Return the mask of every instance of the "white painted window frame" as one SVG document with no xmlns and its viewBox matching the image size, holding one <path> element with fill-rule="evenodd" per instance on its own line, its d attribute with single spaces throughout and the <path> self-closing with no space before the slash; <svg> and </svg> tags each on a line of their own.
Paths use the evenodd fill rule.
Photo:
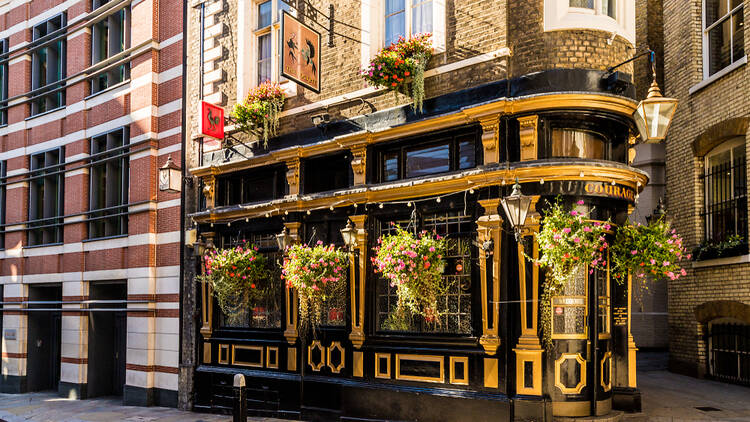
<svg viewBox="0 0 750 422">
<path fill-rule="evenodd" d="M 363 69 L 368 67 L 371 59 L 385 46 L 385 0 L 361 0 L 361 65 Z M 442 53 L 446 51 L 446 0 L 432 0 L 432 19 L 433 23 L 432 44 L 435 53 Z M 411 34 L 411 15 L 412 5 L 415 0 L 405 0 L 405 15 L 406 33 Z"/>
<path fill-rule="evenodd" d="M 567 30 L 584 30 L 589 29 L 605 31 L 615 35 L 620 35 L 635 46 L 635 0 L 617 0 L 615 11 L 615 19 L 603 13 L 603 0 L 594 0 L 594 9 L 571 7 L 569 0 L 544 0 L 544 32 Z"/>
<path fill-rule="evenodd" d="M 257 15 L 258 5 L 267 0 L 240 0 L 238 6 L 238 35 L 237 86 L 237 102 L 243 101 L 250 90 L 256 86 L 258 77 L 257 65 L 258 37 L 271 31 L 271 43 L 271 82 L 279 82 L 287 97 L 294 96 L 297 92 L 296 84 L 290 81 L 280 77 L 280 16 L 279 7 L 282 0 L 272 0 L 272 22 L 270 28 L 257 29 Z M 296 11 L 292 7 L 291 13 L 296 16 Z"/>
<path fill-rule="evenodd" d="M 730 28 L 732 28 L 731 21 L 736 12 L 744 7 L 744 2 L 740 2 L 738 6 L 728 11 L 727 14 L 721 17 L 715 22 L 707 27 L 706 24 L 706 0 L 702 0 L 702 43 L 703 65 L 703 80 L 706 81 L 718 79 L 728 73 L 727 69 L 732 70 L 747 62 L 747 54 L 737 60 L 733 60 L 725 67 L 710 76 L 710 56 L 708 35 L 710 31 L 723 23 L 727 20 L 730 20 Z M 730 30 L 730 60 L 733 56 L 734 40 L 734 32 Z M 720 0 L 727 2 L 727 7 L 731 6 L 730 0 Z"/>
<path fill-rule="evenodd" d="M 714 148 L 704 156 L 704 174 L 708 174 L 709 170 L 709 162 L 710 158 L 717 155 L 726 152 L 728 149 L 730 152 L 730 163 L 734 163 L 734 155 L 733 150 L 738 146 L 745 145 L 745 137 L 735 137 L 727 140 Z M 708 190 L 704 183 L 702 187 L 704 192 L 704 205 L 703 203 L 704 210 L 707 210 L 709 203 Z M 708 216 L 707 216 L 704 222 L 704 238 L 708 237 L 710 222 Z M 730 182 L 733 186 L 735 176 L 733 168 L 730 178 Z M 734 193 L 732 193 L 733 197 L 734 199 Z"/>
</svg>

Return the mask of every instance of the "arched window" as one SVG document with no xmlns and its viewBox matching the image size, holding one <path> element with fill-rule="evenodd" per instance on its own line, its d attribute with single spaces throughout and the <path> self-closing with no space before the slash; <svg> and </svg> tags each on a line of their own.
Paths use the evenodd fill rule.
<svg viewBox="0 0 750 422">
<path fill-rule="evenodd" d="M 709 323 L 709 338 L 708 342 L 709 358 L 708 364 L 710 375 L 719 380 L 736 383 L 750 384 L 750 326 L 740 321 L 728 318 L 720 318 Z"/>
<path fill-rule="evenodd" d="M 747 209 L 747 183 L 745 141 L 742 137 L 729 140 L 715 148 L 705 156 L 705 167 L 703 179 L 704 184 L 705 206 L 703 214 L 705 223 L 705 241 L 710 242 L 723 242 L 738 237 L 743 241 L 747 241 L 748 230 Z"/>
</svg>

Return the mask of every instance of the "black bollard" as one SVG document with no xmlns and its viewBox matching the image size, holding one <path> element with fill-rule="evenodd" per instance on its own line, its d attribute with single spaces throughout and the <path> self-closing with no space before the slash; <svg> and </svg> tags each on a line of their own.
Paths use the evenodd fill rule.
<svg viewBox="0 0 750 422">
<path fill-rule="evenodd" d="M 245 377 L 241 374 L 235 374 L 233 384 L 234 395 L 233 418 L 233 422 L 247 422 L 247 407 L 245 383 Z"/>
</svg>

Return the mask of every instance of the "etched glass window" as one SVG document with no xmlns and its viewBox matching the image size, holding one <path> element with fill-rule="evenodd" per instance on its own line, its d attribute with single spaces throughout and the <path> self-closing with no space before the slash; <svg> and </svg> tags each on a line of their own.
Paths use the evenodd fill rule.
<svg viewBox="0 0 750 422">
<path fill-rule="evenodd" d="M 552 338 L 584 337 L 586 333 L 586 315 L 587 297 L 586 299 L 587 286 L 588 268 L 582 266 L 579 270 L 571 279 L 568 283 L 564 284 L 561 295 L 552 296 Z"/>
</svg>

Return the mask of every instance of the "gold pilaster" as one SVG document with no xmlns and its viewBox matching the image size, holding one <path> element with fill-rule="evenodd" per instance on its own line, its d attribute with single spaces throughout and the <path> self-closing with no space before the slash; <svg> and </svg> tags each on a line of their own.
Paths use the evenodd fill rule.
<svg viewBox="0 0 750 422">
<path fill-rule="evenodd" d="M 536 160 L 537 158 L 538 130 L 538 118 L 537 114 L 532 116 L 522 117 L 518 118 L 520 126 L 520 132 L 519 130 L 521 150 L 520 157 L 521 161 Z"/>
<path fill-rule="evenodd" d="M 484 164 L 497 163 L 499 159 L 499 114 L 492 114 L 494 115 L 485 116 L 478 119 L 482 128 L 482 134 L 481 138 L 484 151 Z"/>
<path fill-rule="evenodd" d="M 285 300 L 286 310 L 285 314 L 286 328 L 284 332 L 284 336 L 287 340 L 289 344 L 294 344 L 298 336 L 297 328 L 298 316 L 298 300 L 297 291 L 285 284 Z M 290 223 L 284 223 L 284 224 L 288 231 L 291 239 L 293 243 L 297 243 L 300 237 L 299 232 L 302 223 L 296 222 L 292 222 Z"/>
<path fill-rule="evenodd" d="M 367 145 L 365 144 L 363 145 L 359 145 L 351 149 L 352 157 L 351 166 L 353 171 L 354 179 L 354 185 L 357 186 L 366 184 L 366 173 L 367 151 Z"/>
<path fill-rule="evenodd" d="M 477 220 L 477 233 L 479 243 L 483 245 L 487 242 L 493 241 L 492 258 L 492 280 L 487 280 L 487 260 L 480 256 L 480 273 L 482 313 L 482 324 L 483 334 L 479 341 L 488 355 L 495 355 L 500 344 L 499 331 L 499 293 L 500 289 L 501 229 L 502 220 L 497 211 L 499 204 L 499 199 L 479 200 L 480 205 L 484 208 L 484 215 Z"/>
<path fill-rule="evenodd" d="M 628 387 L 633 388 L 637 388 L 636 362 L 637 352 L 637 348 L 631 330 L 631 319 L 632 297 L 632 278 L 631 274 L 628 274 L 627 297 L 627 319 L 628 341 Z"/>
<path fill-rule="evenodd" d="M 201 282 L 201 315 L 202 325 L 200 329 L 200 332 L 205 340 L 210 338 L 212 334 L 213 301 L 212 294 L 212 289 L 209 283 L 205 282 Z M 204 239 L 204 243 L 210 247 L 214 244 L 215 232 L 206 232 L 201 235 Z M 205 262 L 201 258 L 201 273 L 205 274 Z"/>
<path fill-rule="evenodd" d="M 289 188 L 289 196 L 298 196 L 300 193 L 300 188 L 299 184 L 300 178 L 300 159 L 297 157 L 290 160 L 286 161 L 286 165 L 287 169 L 286 176 Z"/>
<path fill-rule="evenodd" d="M 358 249 L 359 254 L 350 253 L 350 282 L 351 314 L 352 328 L 349 337 L 355 349 L 359 349 L 363 345 L 365 338 L 364 330 L 365 304 L 365 281 L 367 277 L 367 263 L 368 251 L 367 244 L 366 215 L 357 215 L 349 217 L 355 227 L 355 234 L 356 244 L 355 249 Z M 358 264 L 358 278 L 357 275 L 357 266 L 355 262 L 357 256 L 359 257 Z"/>
</svg>

